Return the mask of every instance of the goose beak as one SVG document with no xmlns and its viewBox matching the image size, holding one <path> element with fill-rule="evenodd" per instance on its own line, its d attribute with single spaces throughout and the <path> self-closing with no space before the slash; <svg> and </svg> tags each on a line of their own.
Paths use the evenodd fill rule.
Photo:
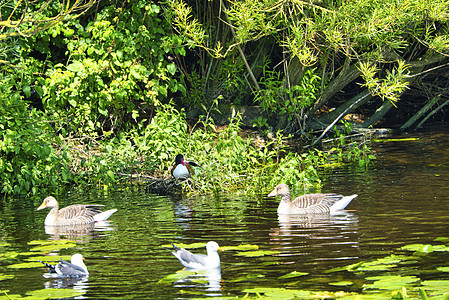
<svg viewBox="0 0 449 300">
<path fill-rule="evenodd" d="M 220 251 L 224 251 L 223 248 L 220 247 L 216 250 Z"/>
<path fill-rule="evenodd" d="M 41 210 L 46 208 L 47 207 L 45 202 L 43 202 L 37 209 L 37 210 Z"/>
<path fill-rule="evenodd" d="M 272 197 L 277 196 L 276 190 L 275 188 L 272 192 L 267 195 L 268 197 Z"/>
</svg>

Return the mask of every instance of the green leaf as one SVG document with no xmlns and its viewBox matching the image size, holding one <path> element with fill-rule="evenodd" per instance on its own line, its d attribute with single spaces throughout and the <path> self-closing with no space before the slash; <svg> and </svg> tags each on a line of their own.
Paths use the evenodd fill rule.
<svg viewBox="0 0 449 300">
<path fill-rule="evenodd" d="M 14 275 L 4 274 L 0 274 L 0 281 L 1 281 L 14 278 L 15 277 Z"/>
<path fill-rule="evenodd" d="M 80 296 L 86 292 L 84 292 L 79 290 L 71 289 L 66 289 L 50 288 L 48 289 L 44 289 L 28 292 L 25 294 L 32 297 L 35 299 L 54 299 L 69 298 L 73 297 Z"/>
<path fill-rule="evenodd" d="M 279 251 L 269 250 L 256 250 L 258 251 L 254 251 L 240 252 L 235 255 L 249 257 L 257 257 L 262 256 L 279 254 L 280 253 Z"/>
<path fill-rule="evenodd" d="M 27 98 L 29 98 L 31 95 L 31 87 L 27 85 L 28 86 L 24 86 L 22 89 Z"/>
<path fill-rule="evenodd" d="M 329 285 L 336 286 L 348 286 L 353 284 L 353 282 L 351 281 L 339 281 L 337 282 L 332 282 L 328 283 Z"/>
<path fill-rule="evenodd" d="M 277 278 L 280 279 L 285 279 L 297 277 L 308 275 L 310 273 L 302 272 L 293 271 L 293 272 L 283 275 Z"/>
<path fill-rule="evenodd" d="M 168 66 L 167 64 L 167 69 L 171 75 L 174 75 L 176 73 L 177 69 L 176 65 L 174 64 L 169 64 Z"/>
<path fill-rule="evenodd" d="M 7 266 L 8 268 L 19 269 L 28 268 L 32 268 L 43 267 L 44 265 L 42 263 L 38 262 L 31 262 L 27 263 L 23 263 L 15 264 Z"/>
<path fill-rule="evenodd" d="M 415 282 L 420 280 L 418 277 L 414 276 L 402 276 L 387 275 L 383 276 L 379 276 L 367 277 L 364 279 L 369 280 L 377 280 L 373 283 L 364 285 L 364 288 L 369 289 L 380 289 L 393 290 L 401 288 L 403 286 L 408 285 Z"/>
<path fill-rule="evenodd" d="M 67 66 L 67 68 L 68 70 L 76 73 L 77 72 L 79 72 L 83 66 L 82 62 L 77 61 Z"/>
</svg>

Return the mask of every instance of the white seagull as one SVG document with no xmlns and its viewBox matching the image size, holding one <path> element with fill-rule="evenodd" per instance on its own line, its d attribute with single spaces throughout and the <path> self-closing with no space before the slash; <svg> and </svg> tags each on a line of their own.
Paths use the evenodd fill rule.
<svg viewBox="0 0 449 300">
<path fill-rule="evenodd" d="M 215 241 L 211 241 L 206 244 L 207 255 L 201 254 L 194 254 L 182 248 L 180 248 L 172 244 L 174 249 L 175 250 L 171 253 L 179 260 L 183 266 L 187 268 L 198 269 L 211 269 L 220 267 L 220 258 L 217 251 L 223 251 Z"/>
<path fill-rule="evenodd" d="M 74 254 L 71 258 L 71 263 L 68 262 L 61 259 L 59 263 L 55 265 L 52 265 L 42 261 L 38 261 L 48 267 L 49 272 L 51 275 L 55 275 L 59 277 L 78 277 L 90 275 L 84 262 L 84 257 L 80 254 Z"/>
</svg>

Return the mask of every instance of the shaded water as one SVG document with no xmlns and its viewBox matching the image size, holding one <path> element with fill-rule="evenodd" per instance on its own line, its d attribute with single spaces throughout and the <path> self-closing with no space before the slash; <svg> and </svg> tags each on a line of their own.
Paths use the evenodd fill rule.
<svg viewBox="0 0 449 300">
<path fill-rule="evenodd" d="M 335 170 L 325 182 L 321 191 L 360 195 L 348 206 L 349 211 L 327 218 L 314 217 L 278 218 L 276 211 L 279 199 L 265 198 L 266 194 L 256 197 L 224 195 L 220 197 L 176 198 L 154 196 L 138 189 L 108 192 L 94 191 L 88 195 L 80 194 L 58 195 L 61 207 L 76 203 L 100 203 L 119 210 L 111 218 L 110 226 L 86 235 L 73 232 L 62 232 L 63 236 L 78 241 L 78 247 L 60 250 L 60 254 L 83 253 L 90 273 L 89 279 L 68 286 L 86 291 L 83 297 L 87 299 L 164 299 L 218 296 L 243 296 L 243 289 L 257 287 L 278 287 L 324 291 L 361 292 L 364 276 L 347 272 L 326 273 L 330 269 L 401 253 L 400 247 L 413 243 L 432 244 L 437 237 L 448 236 L 449 204 L 449 134 L 432 132 L 417 134 L 418 141 L 379 143 L 372 145 L 378 158 L 372 166 L 362 170 L 352 167 Z M 46 234 L 43 222 L 48 211 L 35 211 L 42 199 L 27 199 L 0 202 L 0 241 L 12 244 L 3 251 L 28 252 L 32 246 L 26 244 L 33 240 L 56 239 L 60 236 Z M 241 256 L 242 252 L 231 250 L 220 253 L 222 263 L 221 274 L 197 274 L 178 281 L 161 284 L 159 280 L 183 268 L 168 248 L 170 242 L 187 244 L 215 240 L 222 246 L 236 246 L 242 244 L 258 245 L 261 250 L 275 251 L 268 255 L 253 257 Z M 0 281 L 0 290 L 10 290 L 9 294 L 20 294 L 45 287 L 60 286 L 68 283 L 44 278 L 45 269 L 8 269 L 9 264 L 23 262 L 20 255 L 17 259 L 0 261 L 0 273 L 16 275 L 14 279 Z M 444 279 L 448 274 L 435 271 L 435 267 L 446 265 L 447 255 L 435 253 L 410 266 L 423 279 Z M 307 276 L 285 279 L 278 278 L 293 271 L 308 272 Z M 349 279 L 356 284 L 336 288 L 328 283 Z M 205 253 L 204 247 L 191 251 Z M 267 187 L 267 193 L 274 187 Z"/>
</svg>

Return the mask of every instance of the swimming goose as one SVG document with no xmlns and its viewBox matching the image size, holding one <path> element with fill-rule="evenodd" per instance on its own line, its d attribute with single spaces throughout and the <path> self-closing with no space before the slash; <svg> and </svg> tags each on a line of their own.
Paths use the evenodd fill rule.
<svg viewBox="0 0 449 300">
<path fill-rule="evenodd" d="M 302 214 L 325 213 L 332 213 L 345 208 L 357 195 L 346 196 L 328 193 L 326 194 L 321 193 L 313 194 L 308 194 L 300 196 L 293 200 L 291 200 L 290 191 L 289 187 L 285 184 L 279 184 L 267 197 L 281 196 L 281 201 L 277 209 L 278 214 Z"/>
<path fill-rule="evenodd" d="M 180 248 L 172 244 L 175 251 L 171 252 L 181 263 L 181 264 L 187 268 L 198 269 L 211 269 L 220 267 L 220 258 L 217 251 L 223 251 L 216 242 L 211 241 L 206 244 L 207 255 L 201 254 L 194 254 L 182 248 Z"/>
<path fill-rule="evenodd" d="M 84 257 L 80 254 L 74 254 L 71 258 L 71 263 L 64 261 L 61 257 L 61 261 L 56 265 L 52 265 L 42 261 L 38 261 L 48 267 L 50 274 L 63 277 L 79 277 L 88 275 L 89 273 L 85 264 L 84 263 Z"/>
<path fill-rule="evenodd" d="M 184 158 L 182 154 L 178 154 L 175 159 L 175 163 L 171 170 L 171 172 L 172 176 L 176 179 L 184 179 L 190 177 L 195 174 L 194 169 L 190 167 L 193 166 L 198 166 L 195 162 L 189 161 L 184 160 Z"/>
<path fill-rule="evenodd" d="M 45 225 L 50 226 L 75 225 L 84 225 L 107 220 L 118 209 L 113 209 L 102 212 L 99 207 L 104 205 L 88 204 L 90 205 L 79 204 L 71 205 L 66 207 L 59 210 L 59 205 L 57 201 L 54 197 L 50 196 L 45 198 L 43 202 L 37 209 L 38 210 L 44 209 L 48 207 L 50 210 L 45 220 Z"/>
</svg>

